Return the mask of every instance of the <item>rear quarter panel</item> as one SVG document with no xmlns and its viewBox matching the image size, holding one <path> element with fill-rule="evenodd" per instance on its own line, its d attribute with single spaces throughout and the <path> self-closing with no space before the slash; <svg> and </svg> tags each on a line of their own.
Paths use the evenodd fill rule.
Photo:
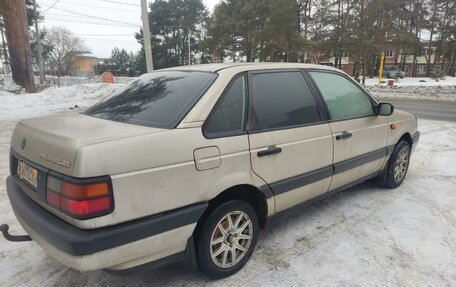
<svg viewBox="0 0 456 287">
<path fill-rule="evenodd" d="M 246 135 L 212 140 L 205 139 L 202 134 L 201 127 L 193 128 L 169 130 L 168 132 L 152 135 L 147 135 L 84 147 L 78 153 L 75 164 L 73 177 L 88 177 L 96 175 L 107 174 L 111 175 L 113 185 L 115 208 L 112 214 L 102 217 L 84 221 L 77 221 L 76 226 L 83 228 L 95 228 L 119 223 L 168 211 L 196 203 L 208 201 L 229 187 L 240 184 L 247 184 L 261 187 L 265 183 L 252 173 L 250 167 L 250 157 L 248 147 L 248 139 Z M 202 171 L 196 169 L 193 153 L 196 148 L 217 146 L 220 151 L 221 163 L 219 167 Z"/>
</svg>

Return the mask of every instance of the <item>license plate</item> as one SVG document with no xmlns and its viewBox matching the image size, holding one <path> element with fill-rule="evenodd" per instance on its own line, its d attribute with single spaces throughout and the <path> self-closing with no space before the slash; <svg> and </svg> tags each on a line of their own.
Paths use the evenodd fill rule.
<svg viewBox="0 0 456 287">
<path fill-rule="evenodd" d="M 38 170 L 30 166 L 24 162 L 19 160 L 17 169 L 17 173 L 21 180 L 25 181 L 36 189 L 37 188 L 38 180 Z"/>
</svg>

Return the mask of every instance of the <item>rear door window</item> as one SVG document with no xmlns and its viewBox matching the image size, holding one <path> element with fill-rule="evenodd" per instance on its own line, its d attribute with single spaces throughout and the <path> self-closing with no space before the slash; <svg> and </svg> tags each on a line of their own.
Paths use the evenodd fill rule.
<svg viewBox="0 0 456 287">
<path fill-rule="evenodd" d="M 175 127 L 211 85 L 217 77 L 217 74 L 209 72 L 183 71 L 160 71 L 141 76 L 107 98 L 88 109 L 85 113 L 87 115 L 109 120 L 154 127 L 170 129 Z"/>
<path fill-rule="evenodd" d="M 308 85 L 300 71 L 289 71 L 281 72 L 269 72 L 253 73 L 251 80 L 252 101 L 253 101 L 252 129 L 257 131 L 262 130 L 285 128 L 306 125 L 314 123 L 321 122 L 321 117 L 316 102 Z"/>
</svg>

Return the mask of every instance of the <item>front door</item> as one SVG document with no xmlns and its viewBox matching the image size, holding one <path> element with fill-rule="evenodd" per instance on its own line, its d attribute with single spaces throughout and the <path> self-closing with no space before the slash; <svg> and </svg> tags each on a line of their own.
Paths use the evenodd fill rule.
<svg viewBox="0 0 456 287">
<path fill-rule="evenodd" d="M 387 155 L 387 148 L 388 124 L 385 117 L 375 115 L 374 108 L 376 103 L 359 87 L 349 78 L 339 73 L 324 71 L 310 71 L 309 73 L 319 90 L 326 104 L 330 120 L 330 127 L 332 131 L 334 147 L 334 176 L 331 185 L 330 190 L 342 188 L 351 183 L 376 175 L 380 170 Z"/>
<path fill-rule="evenodd" d="M 250 110 L 249 137 L 251 159 L 253 171 L 267 182 L 275 195 L 276 213 L 298 204 L 328 191 L 332 175 L 333 144 L 329 124 L 323 121 L 314 97 L 300 70 L 278 71 L 258 71 L 249 73 L 250 98 L 251 106 Z"/>
</svg>

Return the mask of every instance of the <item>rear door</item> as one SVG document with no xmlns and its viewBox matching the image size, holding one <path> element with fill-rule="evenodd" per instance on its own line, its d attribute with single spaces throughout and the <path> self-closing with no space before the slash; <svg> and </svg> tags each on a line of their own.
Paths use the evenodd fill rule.
<svg viewBox="0 0 456 287">
<path fill-rule="evenodd" d="M 348 77 L 340 73 L 328 71 L 308 71 L 311 77 L 315 83 L 326 105 L 333 137 L 334 149 L 334 174 L 330 189 L 333 190 L 346 187 L 351 183 L 374 176 L 379 172 L 387 155 L 387 148 L 388 124 L 385 117 L 375 115 L 374 108 L 376 102 L 363 90 Z"/>
<path fill-rule="evenodd" d="M 332 175 L 333 146 L 329 124 L 323 119 L 310 87 L 300 70 L 275 70 L 273 71 L 255 71 L 249 73 L 249 93 L 250 97 L 249 120 L 249 139 L 251 159 L 253 171 L 267 182 L 275 195 L 276 213 L 326 192 L 329 187 Z"/>
</svg>

